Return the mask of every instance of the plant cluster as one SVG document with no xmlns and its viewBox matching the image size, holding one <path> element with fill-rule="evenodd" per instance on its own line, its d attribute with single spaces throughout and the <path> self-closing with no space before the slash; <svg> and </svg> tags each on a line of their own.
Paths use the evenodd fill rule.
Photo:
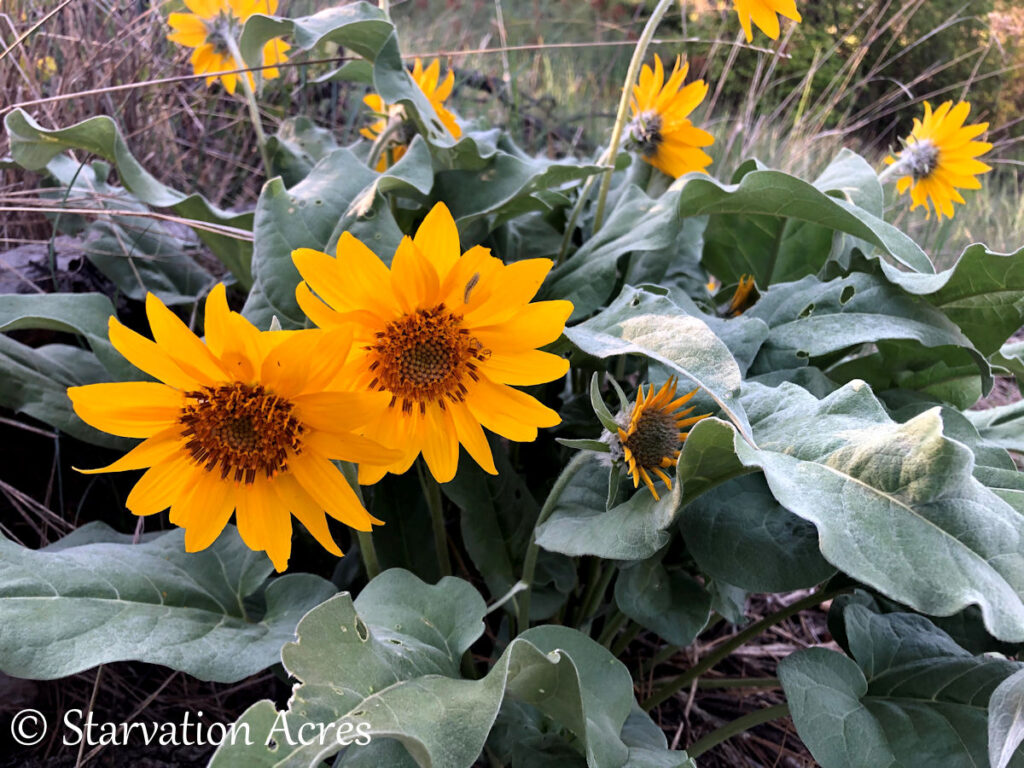
<svg viewBox="0 0 1024 768">
<path fill-rule="evenodd" d="M 882 169 L 844 148 L 818 177 L 804 180 L 751 159 L 729 170 L 712 166 L 712 136 L 692 120 L 710 87 L 646 51 L 671 0 L 657 3 L 633 54 L 608 147 L 589 159 L 532 157 L 503 132 L 463 122 L 448 103 L 454 76 L 438 61 L 405 63 L 388 10 L 360 1 L 294 19 L 277 15 L 276 0 L 186 0 L 188 12 L 168 16 L 168 39 L 190 48 L 195 74 L 246 104 L 267 179 L 253 210 L 227 210 L 163 184 L 136 159 L 111 116 L 49 129 L 18 108 L 5 115 L 11 166 L 45 174 L 63 226 L 83 235 L 89 261 L 117 290 L 122 319 L 103 292 L 5 294 L 0 308 L 0 404 L 85 443 L 117 452 L 109 466 L 77 468 L 117 487 L 119 472 L 133 473 L 124 505 L 139 521 L 133 536 L 94 521 L 37 550 L 0 534 L 0 672 L 24 679 L 55 679 L 119 660 L 160 664 L 207 681 L 234 682 L 279 664 L 295 685 L 284 709 L 258 700 L 235 723 L 249 738 L 219 745 L 210 766 L 695 768 L 712 747 L 761 723 L 788 716 L 821 766 L 1022 765 L 1024 666 L 1014 658 L 1024 638 L 1024 482 L 1010 452 L 1024 451 L 1020 405 L 973 412 L 997 376 L 1024 377 L 1024 345 L 1011 338 L 1024 323 L 1024 248 L 1007 255 L 974 243 L 944 272 L 889 217 L 904 206 L 943 220 L 958 214 L 987 171 L 986 123 L 972 123 L 967 101 L 929 104 Z M 754 712 L 675 750 L 649 713 L 697 684 L 722 658 L 793 614 L 827 603 L 834 646 L 799 649 L 777 665 L 786 703 Z M 289 118 L 266 136 L 258 103 L 265 79 L 282 77 L 289 60 L 330 43 L 349 57 L 332 76 L 368 86 L 363 136 L 347 147 L 306 117 Z M 738 631 L 677 678 L 661 679 L 637 701 L 642 675 L 619 658 L 641 631 L 673 651 L 724 623 Z M 736 0 L 734 9 L 747 40 L 802 19 L 793 0 Z M 802 598 L 752 624 L 743 615 L 748 596 L 803 590 Z M 369 734 L 368 742 L 282 740 L 282 717 L 290 734 L 321 729 Z M 29 329 L 69 334 L 41 346 L 13 333 Z M 144 530 L 166 512 L 171 530 Z"/>
</svg>

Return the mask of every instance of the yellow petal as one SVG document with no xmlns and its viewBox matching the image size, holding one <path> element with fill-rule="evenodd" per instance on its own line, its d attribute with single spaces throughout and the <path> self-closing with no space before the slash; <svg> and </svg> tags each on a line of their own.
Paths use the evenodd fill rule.
<svg viewBox="0 0 1024 768">
<path fill-rule="evenodd" d="M 182 393 L 164 384 L 153 382 L 126 382 L 122 383 L 102 383 L 68 388 L 68 394 L 76 412 L 83 421 L 100 430 L 124 437 L 150 437 L 176 423 L 181 414 L 185 401 Z"/>
<path fill-rule="evenodd" d="M 124 357 L 136 367 L 164 383 L 175 388 L 187 391 L 198 389 L 200 385 L 199 381 L 182 370 L 167 353 L 154 342 L 129 329 L 112 316 L 108 323 L 108 332 L 111 343 Z"/>
<path fill-rule="evenodd" d="M 341 472 L 325 458 L 312 452 L 305 452 L 293 460 L 290 468 L 294 476 L 307 492 L 329 515 L 351 527 L 363 531 L 370 531 L 373 523 L 382 523 L 365 510 Z"/>
<path fill-rule="evenodd" d="M 438 276 L 443 279 L 454 266 L 461 254 L 459 235 L 452 215 L 443 202 L 439 202 L 430 211 L 419 226 L 413 241 L 417 247 L 432 263 Z"/>
<path fill-rule="evenodd" d="M 160 512 L 178 501 L 180 497 L 189 492 L 198 481 L 197 472 L 201 472 L 188 459 L 182 458 L 164 462 L 148 469 L 129 494 L 125 505 L 134 515 L 147 516 Z"/>
<path fill-rule="evenodd" d="M 211 352 L 185 324 L 153 294 L 149 293 L 146 298 L 146 311 L 155 341 L 175 362 L 184 371 L 205 385 L 213 384 L 225 378 L 224 371 L 219 362 Z"/>
<path fill-rule="evenodd" d="M 168 460 L 178 454 L 185 455 L 184 441 L 181 434 L 182 428 L 179 424 L 152 436 L 133 448 L 123 456 L 106 467 L 94 469 L 85 469 L 75 468 L 79 473 L 90 474 L 136 470 L 150 467 Z"/>
<path fill-rule="evenodd" d="M 218 471 L 200 471 L 199 478 L 192 493 L 187 502 L 191 511 L 185 533 L 185 547 L 187 552 L 196 552 L 206 549 L 218 538 L 229 521 L 235 508 L 235 486 L 230 480 L 222 480 Z"/>
</svg>

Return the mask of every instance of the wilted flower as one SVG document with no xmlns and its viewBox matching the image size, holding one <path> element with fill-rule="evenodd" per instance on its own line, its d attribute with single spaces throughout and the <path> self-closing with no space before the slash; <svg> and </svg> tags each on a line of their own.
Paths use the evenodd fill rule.
<svg viewBox="0 0 1024 768">
<path fill-rule="evenodd" d="M 333 554 L 342 556 L 328 529 L 325 514 L 364 532 L 380 521 L 368 514 L 332 460 L 387 462 L 398 454 L 352 432 L 377 417 L 387 408 L 387 398 L 375 392 L 332 391 L 352 340 L 348 331 L 261 331 L 227 306 L 224 285 L 214 287 L 206 302 L 206 343 L 197 338 L 182 321 L 152 294 L 147 295 L 146 307 L 154 342 L 110 318 L 110 342 L 134 365 L 159 380 L 92 384 L 67 390 L 77 414 L 88 424 L 115 435 L 146 439 L 115 463 L 88 473 L 147 469 L 126 499 L 128 510 L 143 517 L 170 508 L 170 522 L 186 529 L 185 544 L 189 552 L 205 549 L 216 539 L 235 511 L 239 533 L 251 550 L 265 550 L 279 571 L 286 569 L 291 547 L 291 513 Z"/>
<path fill-rule="evenodd" d="M 401 458 L 375 466 L 360 464 L 361 483 L 374 483 L 387 472 L 404 473 L 420 453 L 438 482 L 449 482 L 456 472 L 460 442 L 484 471 L 497 474 L 483 427 L 513 441 L 533 441 L 539 428 L 559 424 L 559 414 L 513 387 L 553 381 L 568 372 L 568 360 L 536 349 L 559 338 L 573 305 L 565 300 L 531 302 L 553 263 L 547 259 L 528 259 L 506 265 L 478 245 L 462 254 L 455 222 L 441 202 L 427 215 L 413 238 L 403 238 L 388 268 L 370 249 L 346 231 L 338 241 L 336 258 L 308 248 L 293 251 L 293 260 L 304 280 L 296 291 L 301 308 L 320 328 L 353 328 L 354 341 L 350 360 L 358 386 L 387 394 L 391 406 L 364 429 L 367 436 L 400 450 Z"/>
<path fill-rule="evenodd" d="M 892 167 L 887 173 L 898 176 L 897 190 L 901 195 L 909 190 L 913 202 L 911 209 L 931 203 L 939 218 L 954 216 L 954 202 L 965 203 L 957 189 L 979 189 L 981 185 L 976 176 L 990 171 L 991 167 L 976 159 L 992 148 L 992 144 L 973 140 L 988 129 L 988 123 L 963 125 L 970 111 L 970 104 L 962 101 L 955 106 L 948 100 L 933 112 L 929 103 L 925 101 L 925 114 L 923 120 L 915 118 L 912 133 L 905 141 L 905 147 L 896 157 L 888 156 L 885 162 Z"/>
<path fill-rule="evenodd" d="M 704 98 L 709 87 L 701 80 L 683 86 L 689 66 L 677 60 L 667 82 L 660 57 L 656 55 L 654 70 L 645 64 L 632 90 L 631 107 L 633 117 L 629 127 L 630 138 L 644 160 L 674 179 L 690 171 L 703 171 L 712 161 L 711 157 L 700 148 L 713 144 L 713 137 L 705 131 L 694 126 L 688 117 Z"/>
<path fill-rule="evenodd" d="M 185 4 L 192 13 L 170 13 L 167 19 L 174 32 L 167 36 L 169 40 L 193 49 L 191 60 L 196 75 L 244 68 L 244 63 L 236 61 L 230 45 L 237 45 L 243 24 L 253 13 L 275 14 L 279 0 L 185 0 Z M 262 51 L 262 63 L 267 69 L 261 70 L 263 79 L 276 79 L 280 73 L 276 65 L 284 62 L 290 46 L 280 38 L 274 38 L 265 44 Z M 234 94 L 238 75 L 227 74 L 219 76 L 208 76 L 205 81 L 208 86 L 219 78 L 228 92 Z M 251 72 L 246 72 L 251 87 L 255 88 L 255 82 Z"/>
</svg>

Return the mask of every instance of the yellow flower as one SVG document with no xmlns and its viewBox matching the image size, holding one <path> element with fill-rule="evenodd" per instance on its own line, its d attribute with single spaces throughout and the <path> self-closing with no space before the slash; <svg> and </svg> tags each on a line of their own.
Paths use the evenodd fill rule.
<svg viewBox="0 0 1024 768">
<path fill-rule="evenodd" d="M 368 425 L 364 434 L 403 453 L 399 459 L 376 466 L 360 464 L 360 483 L 374 483 L 387 472 L 404 473 L 420 453 L 438 482 L 449 482 L 456 472 L 460 443 L 486 472 L 497 474 L 483 427 L 515 442 L 536 440 L 538 427 L 551 427 L 561 422 L 557 413 L 512 387 L 538 384 L 562 377 L 568 370 L 568 360 L 536 349 L 559 338 L 573 305 L 563 300 L 531 302 L 553 263 L 547 259 L 528 259 L 505 265 L 479 245 L 461 254 L 458 232 L 449 210 L 440 202 L 426 217 L 413 238 L 403 238 L 388 268 L 374 253 L 348 232 L 340 237 L 335 258 L 309 248 L 293 251 L 293 261 L 306 282 L 299 285 L 296 294 L 301 308 L 321 328 L 351 327 L 353 331 L 352 374 L 364 388 L 388 393 L 390 405 L 382 416 Z"/>
<path fill-rule="evenodd" d="M 195 74 L 241 69 L 245 65 L 236 61 L 225 41 L 229 37 L 237 43 L 243 24 L 254 13 L 272 15 L 277 11 L 278 0 L 184 0 L 191 13 L 170 13 L 167 20 L 174 31 L 167 39 L 193 49 L 191 60 Z M 274 38 L 265 44 L 262 51 L 262 64 L 269 69 L 260 70 L 264 79 L 275 79 L 281 74 L 276 65 L 284 62 L 290 46 L 280 38 Z M 207 86 L 220 79 L 228 93 L 234 94 L 238 76 L 234 74 L 206 76 Z M 246 72 L 251 87 L 255 88 L 255 82 L 251 72 Z"/>
<path fill-rule="evenodd" d="M 740 315 L 747 309 L 754 304 L 757 298 L 755 281 L 752 275 L 743 274 L 740 278 L 726 311 L 727 317 L 735 317 Z"/>
<path fill-rule="evenodd" d="M 795 0 L 734 0 L 734 5 L 748 43 L 753 41 L 752 22 L 771 39 L 777 40 L 780 34 L 779 14 L 796 22 L 801 22 L 802 18 L 796 7 Z"/>
<path fill-rule="evenodd" d="M 331 391 L 351 341 L 348 331 L 260 331 L 228 307 L 222 283 L 212 290 L 206 302 L 205 344 L 152 294 L 147 296 L 146 309 L 155 342 L 135 333 L 112 317 L 109 323 L 110 341 L 131 363 L 160 381 L 107 382 L 68 389 L 76 413 L 89 425 L 112 434 L 146 440 L 109 466 L 84 472 L 113 472 L 148 468 L 126 499 L 126 507 L 137 516 L 151 515 L 170 507 L 170 522 L 184 528 L 186 551 L 202 551 L 216 539 L 235 511 L 239 533 L 251 550 L 265 550 L 279 572 L 286 568 L 290 553 L 292 528 L 290 514 L 294 514 L 329 552 L 342 556 L 328 529 L 325 514 L 364 532 L 380 521 L 368 514 L 332 460 L 383 462 L 398 455 L 353 432 L 387 408 L 387 398 L 372 392 Z"/>
<path fill-rule="evenodd" d="M 678 409 L 692 398 L 698 390 L 694 390 L 676 399 L 677 381 L 672 377 L 655 393 L 654 384 L 650 385 L 646 395 L 641 384 L 626 428 L 619 428 L 618 433 L 627 466 L 636 488 L 642 479 L 656 500 L 659 497 L 651 477 L 652 473 L 661 478 L 671 491 L 672 479 L 663 470 L 675 467 L 683 445 L 689 433 L 679 431 L 711 415 L 686 416 L 694 410 L 695 405 L 677 414 Z"/>
<path fill-rule="evenodd" d="M 43 82 L 49 81 L 58 71 L 58 66 L 56 61 L 53 56 L 48 55 L 37 59 L 36 66 Z"/>
<path fill-rule="evenodd" d="M 896 157 L 888 156 L 885 161 L 899 177 L 896 188 L 901 195 L 909 190 L 913 202 L 911 210 L 930 202 L 940 219 L 944 216 L 952 218 L 954 211 L 953 202 L 965 203 L 957 189 L 980 189 L 981 185 L 976 176 L 990 171 L 991 167 L 976 159 L 992 148 L 992 144 L 973 140 L 988 129 L 988 123 L 963 125 L 970 111 L 970 103 L 946 101 L 934 112 L 926 101 L 924 120 L 915 118 L 912 133 L 905 141 L 905 147 Z"/>
<path fill-rule="evenodd" d="M 654 71 L 647 65 L 643 66 L 637 83 L 632 90 L 631 106 L 633 118 L 630 127 L 631 136 L 644 160 L 674 179 L 690 171 L 703 171 L 713 160 L 700 148 L 710 146 L 714 138 L 705 131 L 694 126 L 687 117 L 705 97 L 708 87 L 703 81 L 695 81 L 683 87 L 689 64 L 680 65 L 679 57 L 667 82 L 660 57 L 656 55 Z"/>
<path fill-rule="evenodd" d="M 443 82 L 439 83 L 440 77 L 440 60 L 434 60 L 424 71 L 421 59 L 415 58 L 412 77 L 430 103 L 443 125 L 453 138 L 458 139 L 462 132 L 453 114 L 444 107 L 444 103 L 451 93 L 454 83 L 454 72 L 449 70 Z M 361 135 L 371 140 L 375 140 L 386 130 L 389 120 L 405 120 L 404 111 L 401 105 L 386 105 L 378 94 L 368 94 L 363 100 L 365 105 L 380 117 L 371 125 L 360 130 Z M 397 162 L 406 152 L 409 138 L 400 136 L 390 149 L 392 163 Z M 388 167 L 387 153 L 383 153 L 376 170 L 383 171 Z"/>
</svg>

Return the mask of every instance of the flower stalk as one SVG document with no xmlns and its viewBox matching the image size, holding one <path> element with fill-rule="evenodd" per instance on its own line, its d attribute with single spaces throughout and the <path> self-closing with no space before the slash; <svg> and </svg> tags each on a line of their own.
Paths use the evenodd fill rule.
<svg viewBox="0 0 1024 768">
<path fill-rule="evenodd" d="M 610 167 L 602 178 L 598 196 L 593 228 L 596 233 L 603 221 L 604 211 L 614 169 L 616 157 L 620 147 L 631 95 L 631 89 L 637 78 L 641 65 L 658 25 L 669 7 L 673 5 L 674 0 L 659 0 L 638 40 L 631 59 L 619 103 L 607 153 L 607 163 Z"/>
<path fill-rule="evenodd" d="M 251 70 L 246 69 L 238 78 L 241 83 L 251 123 L 254 130 L 264 171 L 268 180 L 272 175 L 272 168 L 266 146 L 266 137 L 263 127 L 254 91 L 249 79 Z M 225 44 L 238 67 L 244 69 L 248 66 L 243 59 L 238 44 L 233 35 L 227 34 L 222 37 Z"/>
</svg>

